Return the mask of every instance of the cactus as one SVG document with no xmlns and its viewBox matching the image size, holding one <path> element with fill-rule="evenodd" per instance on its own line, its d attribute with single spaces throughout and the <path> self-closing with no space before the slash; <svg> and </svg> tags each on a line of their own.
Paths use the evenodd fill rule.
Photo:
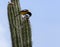
<svg viewBox="0 0 60 47">
<path fill-rule="evenodd" d="M 17 15 L 20 10 L 21 12 L 21 8 L 20 5 L 19 0 L 11 0 L 11 3 L 9 3 L 7 8 L 8 12 L 8 17 L 10 28 L 11 35 L 12 43 L 12 47 L 32 47 L 32 43 L 31 34 L 31 30 L 30 23 L 29 19 L 22 19 L 21 15 L 20 15 L 16 17 L 16 15 Z"/>
</svg>

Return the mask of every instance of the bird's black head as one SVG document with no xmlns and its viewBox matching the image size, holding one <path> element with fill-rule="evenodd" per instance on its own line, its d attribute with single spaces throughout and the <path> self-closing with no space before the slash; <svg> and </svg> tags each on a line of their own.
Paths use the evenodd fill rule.
<svg viewBox="0 0 60 47">
<path fill-rule="evenodd" d="M 28 12 L 29 16 L 31 16 L 33 14 L 30 12 Z"/>
</svg>

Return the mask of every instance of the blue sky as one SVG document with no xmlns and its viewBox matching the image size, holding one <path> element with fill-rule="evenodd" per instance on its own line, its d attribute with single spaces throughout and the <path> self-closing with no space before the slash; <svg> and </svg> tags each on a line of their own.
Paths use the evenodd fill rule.
<svg viewBox="0 0 60 47">
<path fill-rule="evenodd" d="M 60 0 L 20 0 L 21 9 L 29 9 L 32 13 L 32 17 L 30 18 L 32 31 L 32 43 L 33 47 L 60 47 Z M 9 0 L 1 0 L 0 3 L 0 47 L 11 47 L 11 38 L 9 28 L 9 26 L 7 14 L 7 5 Z"/>
</svg>

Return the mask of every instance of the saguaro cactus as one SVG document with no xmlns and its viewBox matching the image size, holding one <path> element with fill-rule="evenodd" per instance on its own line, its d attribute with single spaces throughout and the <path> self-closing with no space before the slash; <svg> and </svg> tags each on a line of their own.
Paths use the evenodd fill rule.
<svg viewBox="0 0 60 47">
<path fill-rule="evenodd" d="M 21 9 L 20 5 L 18 4 L 20 4 L 19 1 L 20 0 L 11 0 L 11 3 L 8 4 L 8 9 L 7 7 L 8 11 L 8 17 L 10 28 L 11 35 L 12 43 L 12 47 L 32 47 L 31 36 L 31 30 L 30 23 L 29 19 L 24 19 L 26 20 L 22 19 L 21 15 L 20 15 L 16 17 L 16 16 L 19 12 Z M 23 22 L 23 20 L 24 20 L 24 21 Z"/>
</svg>

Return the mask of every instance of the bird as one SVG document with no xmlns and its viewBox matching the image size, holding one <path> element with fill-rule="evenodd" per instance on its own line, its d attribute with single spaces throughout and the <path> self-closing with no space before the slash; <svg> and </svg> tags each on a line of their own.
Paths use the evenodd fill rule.
<svg viewBox="0 0 60 47">
<path fill-rule="evenodd" d="M 32 13 L 27 9 L 23 9 L 25 10 L 22 10 L 17 14 L 20 15 L 23 17 L 26 17 L 27 18 L 31 17 Z"/>
<path fill-rule="evenodd" d="M 26 15 L 27 13 L 30 17 L 32 14 L 32 13 L 28 11 L 30 10 L 25 9 L 26 10 L 21 10 L 19 13 L 22 15 Z"/>
</svg>

